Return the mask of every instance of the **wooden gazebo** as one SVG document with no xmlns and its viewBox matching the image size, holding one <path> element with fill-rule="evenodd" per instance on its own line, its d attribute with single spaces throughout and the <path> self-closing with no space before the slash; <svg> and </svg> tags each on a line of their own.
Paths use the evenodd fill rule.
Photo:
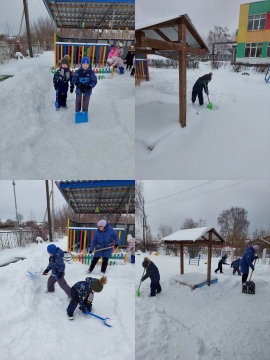
<svg viewBox="0 0 270 360">
<path fill-rule="evenodd" d="M 210 287 L 211 275 L 211 268 L 212 248 L 213 246 L 222 245 L 225 241 L 213 227 L 203 227 L 201 228 L 197 228 L 182 230 L 176 232 L 162 239 L 166 245 L 172 245 L 179 244 L 180 248 L 180 274 L 183 275 L 184 273 L 184 246 L 190 246 L 188 245 L 199 246 L 208 246 L 208 259 L 207 278 L 207 282 Z"/>
<path fill-rule="evenodd" d="M 135 23 L 136 49 L 136 53 L 141 54 L 155 54 L 165 56 L 162 51 L 166 50 L 166 56 L 168 56 L 168 52 L 177 52 L 179 61 L 179 104 L 180 108 L 179 115 L 179 120 L 182 127 L 186 127 L 186 54 L 188 53 L 202 55 L 206 54 L 208 48 L 193 25 L 188 15 L 182 15 L 175 18 L 173 17 L 162 19 L 157 19 L 154 21 L 139 21 Z"/>
</svg>

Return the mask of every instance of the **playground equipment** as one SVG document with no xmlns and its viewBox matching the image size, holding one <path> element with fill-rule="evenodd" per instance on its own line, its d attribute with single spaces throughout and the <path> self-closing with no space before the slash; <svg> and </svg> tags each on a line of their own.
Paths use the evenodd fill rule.
<svg viewBox="0 0 270 360">
<path fill-rule="evenodd" d="M 111 254 L 110 257 L 108 264 L 109 265 L 113 266 L 114 265 L 125 265 L 126 263 L 126 255 L 125 251 L 124 254 L 121 249 L 121 254 L 117 253 Z M 94 257 L 94 254 L 81 254 L 77 255 L 72 255 L 72 261 L 75 262 L 81 262 L 81 263 L 89 266 L 91 263 Z M 101 256 L 97 264 L 101 265 L 102 263 L 102 258 Z"/>
<path fill-rule="evenodd" d="M 270 78 L 270 65 L 268 65 L 268 67 L 265 77 L 265 81 L 267 84 Z"/>
<path fill-rule="evenodd" d="M 150 81 L 150 77 L 148 63 L 148 57 L 146 54 L 146 59 L 137 59 L 136 57 L 135 66 L 135 78 L 137 84 L 137 82 L 139 83 L 142 81 Z"/>
<path fill-rule="evenodd" d="M 196 258 L 191 258 L 190 256 L 189 261 L 189 265 L 192 265 L 199 266 L 200 262 L 200 255 Z"/>
</svg>

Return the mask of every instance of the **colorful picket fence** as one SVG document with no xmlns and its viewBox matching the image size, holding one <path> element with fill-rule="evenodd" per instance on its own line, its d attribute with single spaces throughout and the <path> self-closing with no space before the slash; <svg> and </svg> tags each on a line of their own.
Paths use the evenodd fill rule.
<svg viewBox="0 0 270 360">
<path fill-rule="evenodd" d="M 113 266 L 114 265 L 125 265 L 126 263 L 126 252 L 119 254 L 113 253 L 115 254 L 111 254 L 108 264 L 109 265 Z M 94 255 L 92 254 L 82 254 L 80 255 L 72 255 L 72 261 L 77 262 L 81 262 L 81 263 L 86 265 L 90 265 L 94 257 Z M 97 264 L 100 264 L 101 266 L 102 261 L 102 257 L 101 256 Z"/>
<path fill-rule="evenodd" d="M 150 76 L 148 64 L 148 58 L 144 59 L 136 59 L 135 74 L 135 78 L 137 83 L 139 83 L 143 81 L 150 81 Z"/>
</svg>

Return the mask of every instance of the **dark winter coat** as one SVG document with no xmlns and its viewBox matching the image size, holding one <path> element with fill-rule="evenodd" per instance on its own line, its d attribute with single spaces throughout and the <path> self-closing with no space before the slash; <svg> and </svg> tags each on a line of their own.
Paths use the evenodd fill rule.
<svg viewBox="0 0 270 360">
<path fill-rule="evenodd" d="M 88 69 L 84 70 L 81 66 L 80 69 L 76 72 L 75 72 L 72 78 L 72 83 L 77 86 L 76 87 L 76 94 L 77 94 L 81 95 L 82 93 L 85 95 L 91 95 L 92 93 L 92 89 L 96 86 L 97 82 L 97 78 L 93 71 L 92 72 L 91 64 Z M 81 79 L 84 78 L 88 79 L 87 83 L 83 86 L 81 82 L 80 84 L 80 79 Z"/>
<path fill-rule="evenodd" d="M 103 232 L 98 229 L 95 232 L 90 249 L 90 251 L 93 251 L 95 246 L 97 250 L 113 246 L 113 239 L 115 240 L 115 244 L 119 245 L 118 244 L 118 238 L 117 234 L 109 224 L 107 223 L 104 231 Z M 104 257 L 109 258 L 112 252 L 112 249 L 107 249 L 107 250 L 95 252 L 94 257 Z"/>
<path fill-rule="evenodd" d="M 207 95 L 209 95 L 208 86 L 208 82 L 211 81 L 211 75 L 207 74 L 199 78 L 196 82 L 193 87 L 193 90 L 197 92 L 202 92 L 204 88 L 204 90 Z"/>
<path fill-rule="evenodd" d="M 150 276 L 151 282 L 158 282 L 160 280 L 160 276 L 159 271 L 156 265 L 152 262 L 150 262 L 150 264 L 146 270 L 146 272 L 144 276 L 142 277 L 142 281 L 146 280 Z M 148 263 L 148 261 L 143 261 L 142 265 L 145 269 L 147 267 Z"/>
<path fill-rule="evenodd" d="M 133 59 L 135 55 L 135 52 L 132 52 L 128 51 L 128 52 L 125 59 L 126 60 L 126 64 L 132 66 L 133 64 Z"/>
<path fill-rule="evenodd" d="M 227 259 L 224 255 L 219 262 L 219 265 L 226 264 L 227 264 L 226 262 L 226 258 Z"/>
<path fill-rule="evenodd" d="M 249 246 L 246 250 L 246 251 L 243 256 L 240 262 L 240 268 L 242 273 L 244 274 L 248 274 L 249 272 L 249 266 L 253 271 L 254 267 L 252 263 L 254 261 L 255 257 L 255 250 L 254 252 L 253 246 Z"/>
<path fill-rule="evenodd" d="M 241 258 L 237 258 L 239 259 L 235 260 L 231 263 L 231 267 L 235 268 L 235 269 L 239 268 L 240 264 L 240 262 Z"/>
<path fill-rule="evenodd" d="M 50 256 L 49 260 L 49 264 L 47 267 L 48 270 L 52 270 L 52 274 L 55 275 L 59 275 L 57 274 L 62 273 L 62 276 L 64 276 L 65 274 L 64 252 L 61 249 L 57 247 L 56 253 L 55 254 Z"/>
<path fill-rule="evenodd" d="M 58 90 L 60 94 L 67 94 L 69 86 L 69 81 L 71 84 L 70 89 L 72 90 L 74 89 L 74 85 L 71 83 L 72 79 L 72 73 L 69 67 L 65 69 L 60 66 L 60 67 L 56 72 L 54 75 L 53 79 L 53 83 L 56 91 Z"/>
<path fill-rule="evenodd" d="M 85 300 L 87 300 L 91 292 L 92 294 L 92 290 L 91 288 L 92 284 L 95 279 L 95 278 L 90 277 L 86 279 L 88 280 L 86 281 L 81 281 L 76 283 L 72 288 L 72 290 L 75 289 L 77 293 L 78 301 L 80 307 L 84 308 L 85 304 Z"/>
</svg>

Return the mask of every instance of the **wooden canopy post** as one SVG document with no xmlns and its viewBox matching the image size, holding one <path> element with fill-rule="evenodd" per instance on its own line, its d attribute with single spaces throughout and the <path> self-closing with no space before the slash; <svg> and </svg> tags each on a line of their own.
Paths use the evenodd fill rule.
<svg viewBox="0 0 270 360">
<path fill-rule="evenodd" d="M 180 243 L 180 273 L 181 275 L 184 274 L 184 254 L 183 247 L 183 243 Z"/>
<path fill-rule="evenodd" d="M 179 115 L 179 121 L 181 125 L 182 128 L 186 126 L 186 25 L 183 19 L 181 19 L 181 21 L 178 25 L 178 42 L 182 44 L 183 50 L 179 52 L 179 104 L 180 108 Z"/>
<path fill-rule="evenodd" d="M 211 276 L 211 266 L 212 250 L 212 230 L 210 230 L 209 233 L 209 237 L 208 254 L 208 263 L 207 276 L 207 280 L 208 286 L 210 286 Z"/>
</svg>

